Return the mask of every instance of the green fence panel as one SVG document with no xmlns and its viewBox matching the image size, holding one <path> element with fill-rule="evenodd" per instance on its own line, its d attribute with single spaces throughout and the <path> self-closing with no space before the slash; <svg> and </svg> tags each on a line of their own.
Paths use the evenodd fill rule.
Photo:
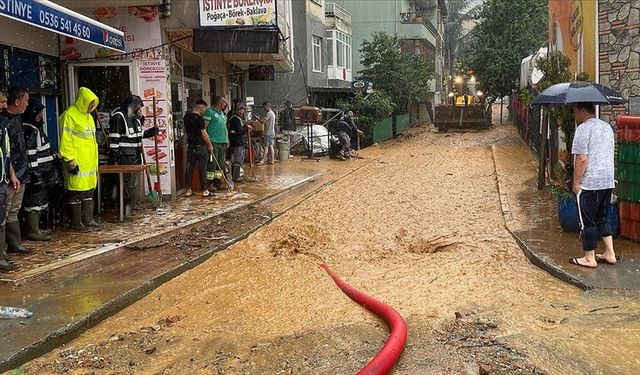
<svg viewBox="0 0 640 375">
<path fill-rule="evenodd" d="M 402 115 L 398 115 L 397 117 L 397 121 L 396 125 L 397 129 L 397 133 L 400 134 L 404 132 L 410 128 L 410 115 L 408 114 L 404 114 Z"/>
<path fill-rule="evenodd" d="M 384 140 L 392 138 L 393 134 L 392 129 L 392 118 L 388 118 L 376 124 L 373 129 L 373 138 L 374 144 Z"/>
</svg>

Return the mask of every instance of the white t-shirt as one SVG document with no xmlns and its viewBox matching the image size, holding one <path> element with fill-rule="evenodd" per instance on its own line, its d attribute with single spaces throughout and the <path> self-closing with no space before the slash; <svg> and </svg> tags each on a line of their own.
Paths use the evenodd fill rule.
<svg viewBox="0 0 640 375">
<path fill-rule="evenodd" d="M 266 113 L 265 132 L 265 136 L 275 136 L 275 113 L 271 110 Z"/>
<path fill-rule="evenodd" d="M 575 132 L 572 148 L 572 154 L 577 155 L 587 155 L 588 157 L 585 172 L 580 182 L 581 189 L 586 190 L 601 190 L 614 188 L 614 158 L 615 140 L 614 133 L 611 126 L 607 123 L 599 119 L 591 118 L 578 126 Z"/>
</svg>

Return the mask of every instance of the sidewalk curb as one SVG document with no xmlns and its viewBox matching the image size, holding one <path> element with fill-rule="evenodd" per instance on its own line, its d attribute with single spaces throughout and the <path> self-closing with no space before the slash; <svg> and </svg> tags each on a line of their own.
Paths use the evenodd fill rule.
<svg viewBox="0 0 640 375">
<path fill-rule="evenodd" d="M 524 241 L 507 227 L 507 231 L 509 232 L 530 262 L 553 276 L 565 282 L 575 286 L 583 290 L 595 289 L 593 287 L 588 285 L 578 278 L 574 276 L 552 263 L 547 261 L 546 257 L 542 257 L 533 252 Z"/>
<path fill-rule="evenodd" d="M 531 250 L 524 240 L 523 240 L 513 232 L 509 226 L 509 223 L 512 219 L 510 210 L 507 199 L 507 195 L 504 191 L 498 170 L 495 152 L 495 145 L 491 145 L 492 160 L 494 165 L 494 172 L 496 176 L 496 183 L 501 205 L 505 228 L 513 238 L 529 261 L 534 265 L 553 276 L 565 282 L 584 290 L 594 289 L 582 281 L 556 265 L 550 262 L 544 257 L 540 256 Z"/>
<path fill-rule="evenodd" d="M 6 359 L 0 361 L 0 373 L 14 369 L 26 363 L 47 353 L 63 344 L 67 343 L 104 320 L 136 302 L 160 286 L 187 271 L 196 267 L 212 257 L 216 253 L 226 249 L 236 243 L 245 239 L 263 226 L 267 225 L 280 215 L 274 215 L 269 219 L 251 228 L 246 232 L 215 247 L 198 256 L 146 281 L 142 284 L 119 295 L 108 301 L 80 319 L 52 332 L 46 336 L 25 347 Z M 274 200 L 281 196 L 316 180 L 317 176 L 312 176 L 295 185 L 251 203 L 262 203 L 269 200 Z M 211 217 L 202 217 L 203 221 Z M 239 210 L 245 206 L 235 207 Z"/>
<path fill-rule="evenodd" d="M 253 227 L 246 232 L 215 247 L 193 259 L 179 265 L 110 300 L 87 315 L 76 321 L 56 330 L 5 359 L 0 361 L 0 373 L 18 368 L 24 364 L 47 353 L 63 344 L 67 343 L 101 322 L 141 299 L 163 284 L 205 262 L 218 252 L 226 249 L 238 242 L 242 241 L 260 229 L 330 186 L 370 164 L 377 159 L 374 158 L 335 179 L 324 183 L 298 201 L 275 214 L 265 221 Z M 317 174 L 298 184 L 252 203 L 262 203 L 275 200 L 284 195 L 304 186 L 308 183 L 316 181 Z"/>
</svg>

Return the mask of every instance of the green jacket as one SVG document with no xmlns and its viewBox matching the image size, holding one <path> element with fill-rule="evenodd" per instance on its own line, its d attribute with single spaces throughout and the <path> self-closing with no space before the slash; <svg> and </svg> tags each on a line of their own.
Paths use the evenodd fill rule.
<svg viewBox="0 0 640 375">
<path fill-rule="evenodd" d="M 87 191 L 95 188 L 97 184 L 98 160 L 98 149 L 95 136 L 96 128 L 93 118 L 90 113 L 89 106 L 91 102 L 95 102 L 94 109 L 100 100 L 89 88 L 81 87 L 78 92 L 76 101 L 62 113 L 59 119 L 59 125 L 61 129 L 60 154 L 65 163 L 64 174 L 64 185 L 67 190 L 76 191 Z M 67 172 L 66 163 L 74 160 L 79 167 L 79 173 L 74 175 Z"/>
</svg>

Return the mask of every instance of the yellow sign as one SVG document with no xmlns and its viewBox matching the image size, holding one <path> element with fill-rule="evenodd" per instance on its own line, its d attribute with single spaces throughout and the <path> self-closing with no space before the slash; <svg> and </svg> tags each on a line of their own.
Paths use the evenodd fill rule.
<svg viewBox="0 0 640 375">
<path fill-rule="evenodd" d="M 549 51 L 560 51 L 572 61 L 570 69 L 572 76 L 576 73 L 586 72 L 591 80 L 595 80 L 597 59 L 596 50 L 597 39 L 596 34 L 597 23 L 596 0 L 549 0 Z"/>
</svg>

